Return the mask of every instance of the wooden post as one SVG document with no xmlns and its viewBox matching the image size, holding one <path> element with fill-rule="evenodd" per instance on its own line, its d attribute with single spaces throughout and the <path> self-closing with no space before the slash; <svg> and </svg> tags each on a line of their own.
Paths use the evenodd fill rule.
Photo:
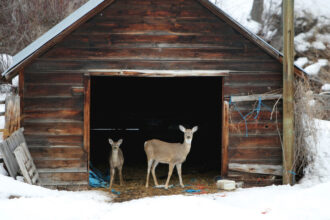
<svg viewBox="0 0 330 220">
<path fill-rule="evenodd" d="M 24 78 L 25 74 L 24 73 L 24 69 L 23 69 L 19 71 L 19 85 L 18 92 L 20 99 L 20 124 L 23 125 L 24 121 L 23 123 L 24 117 L 23 113 L 24 103 Z"/>
<path fill-rule="evenodd" d="M 3 137 L 4 139 L 8 137 L 15 131 L 20 128 L 20 97 L 17 95 L 11 95 L 6 97 L 5 106 L 5 131 Z"/>
<path fill-rule="evenodd" d="M 294 170 L 293 164 L 294 158 L 294 92 L 294 67 L 293 63 L 294 55 L 294 24 L 293 20 L 294 8 L 294 0 L 283 0 L 283 40 L 284 44 L 283 73 L 283 184 L 293 184 L 293 180 L 292 173 Z"/>
<path fill-rule="evenodd" d="M 229 103 L 226 101 L 223 102 L 222 119 L 222 157 L 221 172 L 221 176 L 227 176 L 228 174 L 228 153 L 229 135 Z"/>
<path fill-rule="evenodd" d="M 90 91 L 91 87 L 90 80 L 90 76 L 89 74 L 85 74 L 84 77 L 84 150 L 86 154 L 87 152 L 87 174 L 89 173 L 89 169 L 90 153 Z M 87 175 L 87 181 L 89 184 L 89 175 Z"/>
</svg>

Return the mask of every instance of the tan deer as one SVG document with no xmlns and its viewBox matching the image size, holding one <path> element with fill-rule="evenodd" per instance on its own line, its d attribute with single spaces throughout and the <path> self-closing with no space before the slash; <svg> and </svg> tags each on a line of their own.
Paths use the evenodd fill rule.
<svg viewBox="0 0 330 220">
<path fill-rule="evenodd" d="M 158 182 L 155 174 L 155 170 L 158 164 L 161 163 L 169 164 L 169 168 L 167 180 L 165 185 L 165 189 L 168 189 L 168 185 L 173 171 L 174 166 L 176 166 L 178 174 L 181 187 L 184 187 L 182 180 L 181 171 L 182 164 L 185 160 L 190 151 L 191 147 L 192 137 L 193 139 L 193 133 L 197 131 L 198 127 L 196 126 L 191 129 L 186 129 L 181 125 L 179 125 L 179 129 L 184 133 L 184 143 L 170 143 L 166 142 L 156 139 L 149 140 L 145 142 L 144 147 L 147 157 L 148 163 L 146 184 L 146 188 L 148 188 L 150 171 L 152 168 L 152 173 L 154 181 L 156 186 L 158 186 Z"/>
<path fill-rule="evenodd" d="M 124 161 L 123 153 L 122 152 L 120 148 L 119 148 L 122 143 L 122 139 L 121 139 L 116 142 L 115 142 L 111 139 L 109 139 L 109 142 L 112 147 L 112 150 L 109 158 L 110 170 L 110 181 L 109 190 L 111 189 L 115 175 L 115 168 L 117 168 L 119 173 L 120 181 L 120 186 L 122 186 L 123 182 L 122 173 L 122 169 Z"/>
</svg>

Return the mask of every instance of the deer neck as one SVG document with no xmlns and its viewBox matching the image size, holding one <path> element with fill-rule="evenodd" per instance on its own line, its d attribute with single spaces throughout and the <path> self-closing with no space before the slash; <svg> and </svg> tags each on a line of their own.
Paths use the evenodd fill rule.
<svg viewBox="0 0 330 220">
<path fill-rule="evenodd" d="M 118 159 L 118 150 L 116 151 L 112 151 L 111 158 L 113 162 L 116 162 Z"/>
<path fill-rule="evenodd" d="M 191 141 L 189 141 L 186 139 L 184 139 L 183 145 L 187 153 L 189 153 L 191 148 Z"/>
</svg>

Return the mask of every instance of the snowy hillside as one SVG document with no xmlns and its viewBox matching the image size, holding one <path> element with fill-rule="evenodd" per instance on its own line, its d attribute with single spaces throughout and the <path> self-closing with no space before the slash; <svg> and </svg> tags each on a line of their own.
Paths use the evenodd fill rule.
<svg viewBox="0 0 330 220">
<path fill-rule="evenodd" d="M 330 57 L 330 0 L 301 0 L 299 1 L 295 1 L 295 27 L 296 35 L 294 40 L 295 42 L 295 49 L 297 54 L 297 58 L 303 58 L 304 62 L 296 61 L 296 65 L 305 68 L 306 72 L 314 77 L 318 76 L 323 83 L 330 82 L 330 65 L 329 61 Z M 234 1 L 226 0 L 209 0 L 223 10 L 254 33 L 259 35 L 267 41 L 273 44 L 273 39 L 279 31 L 278 23 L 282 21 L 280 20 L 281 8 L 281 4 L 282 0 L 274 0 L 270 1 L 264 0 L 263 25 L 251 19 L 250 13 L 253 5 L 253 0 L 238 0 Z M 272 45 L 278 49 L 277 45 Z"/>
</svg>

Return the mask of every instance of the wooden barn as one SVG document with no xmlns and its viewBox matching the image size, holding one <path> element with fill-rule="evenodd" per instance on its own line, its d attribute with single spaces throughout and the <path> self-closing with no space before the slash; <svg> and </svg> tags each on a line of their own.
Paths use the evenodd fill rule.
<svg viewBox="0 0 330 220">
<path fill-rule="evenodd" d="M 183 172 L 205 172 L 211 170 L 230 179 L 243 180 L 246 185 L 268 185 L 281 183 L 282 152 L 280 139 L 282 127 L 281 101 L 277 102 L 282 86 L 282 55 L 264 41 L 247 30 L 222 11 L 206 0 L 91 0 L 14 57 L 14 65 L 3 74 L 7 81 L 19 74 L 19 94 L 21 98 L 21 125 L 30 151 L 40 175 L 43 185 L 50 187 L 86 188 L 89 183 L 89 164 L 98 167 L 106 164 L 110 148 L 107 138 L 124 139 L 122 147 L 125 158 L 125 168 L 140 167 L 145 172 L 146 158 L 143 148 L 144 141 L 150 138 L 158 138 L 172 142 L 182 141 L 183 136 L 178 128 L 179 124 L 189 127 L 200 126 L 194 137 L 191 151 L 184 165 Z M 301 69 L 295 68 L 295 74 L 302 74 Z"/>
</svg>

